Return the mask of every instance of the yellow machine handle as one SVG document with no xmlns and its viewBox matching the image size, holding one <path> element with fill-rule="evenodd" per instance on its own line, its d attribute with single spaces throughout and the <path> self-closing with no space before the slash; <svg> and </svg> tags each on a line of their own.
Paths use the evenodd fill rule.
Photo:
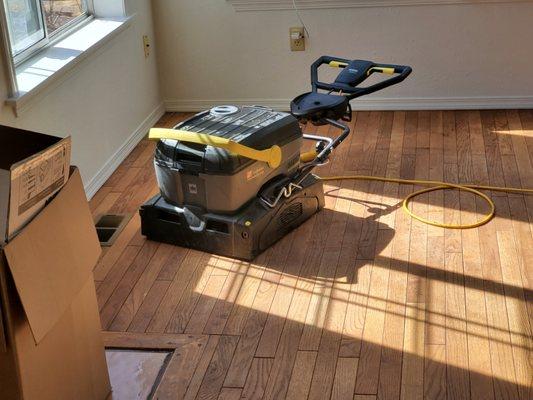
<svg viewBox="0 0 533 400">
<path fill-rule="evenodd" d="M 387 67 L 373 66 L 368 69 L 366 73 L 367 76 L 375 72 L 387 74 L 392 75 L 395 73 L 395 68 L 391 67 Z M 331 61 L 327 64 L 331 67 L 336 68 L 344 68 L 348 66 L 348 63 L 334 60 L 335 61 Z"/>
<path fill-rule="evenodd" d="M 340 61 L 333 60 L 335 61 L 329 61 L 329 66 L 335 68 L 344 68 L 349 65 L 348 64 L 348 63 Z"/>
<path fill-rule="evenodd" d="M 367 76 L 374 72 L 382 73 L 390 75 L 393 75 L 395 72 L 395 68 L 391 67 L 381 67 L 373 66 L 375 67 L 371 67 L 367 72 Z"/>
<path fill-rule="evenodd" d="M 157 140 L 162 139 L 171 139 L 186 142 L 207 145 L 224 149 L 232 153 L 251 159 L 268 163 L 270 168 L 276 168 L 280 165 L 282 157 L 281 148 L 276 145 L 264 150 L 258 150 L 238 143 L 230 139 L 202 133 L 180 130 L 160 128 L 152 128 L 149 133 L 149 139 Z"/>
<path fill-rule="evenodd" d="M 311 150 L 307 152 L 305 152 L 300 154 L 300 161 L 305 163 L 313 161 L 317 156 L 318 154 L 316 150 Z"/>
</svg>

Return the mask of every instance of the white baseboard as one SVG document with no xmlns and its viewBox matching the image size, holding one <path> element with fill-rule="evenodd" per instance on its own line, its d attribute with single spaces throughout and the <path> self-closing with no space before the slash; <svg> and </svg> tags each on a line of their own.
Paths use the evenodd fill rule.
<svg viewBox="0 0 533 400">
<path fill-rule="evenodd" d="M 496 96 L 494 97 L 467 97 L 445 98 L 364 98 L 353 100 L 351 103 L 354 110 L 365 110 L 369 111 L 376 110 L 440 110 L 483 109 L 508 109 L 533 108 L 533 96 Z M 208 109 L 215 105 L 230 104 L 239 106 L 246 105 L 258 105 L 272 108 L 278 110 L 288 111 L 291 99 L 263 99 L 251 98 L 249 99 L 216 99 L 194 100 L 169 99 L 164 101 L 165 110 L 173 112 L 194 112 Z"/>
<path fill-rule="evenodd" d="M 165 112 L 164 104 L 160 103 L 142 122 L 122 145 L 107 161 L 101 169 L 96 174 L 85 186 L 85 191 L 88 199 L 91 199 L 123 161 L 131 152 L 147 133 L 152 126 L 162 117 Z"/>
<path fill-rule="evenodd" d="M 165 110 L 168 112 L 193 112 L 206 110 L 216 105 L 222 105 L 226 104 L 239 106 L 252 105 L 264 106 L 278 110 L 288 110 L 291 100 L 287 99 L 257 99 L 251 98 L 249 99 L 218 99 L 196 100 L 181 100 L 173 99 L 164 101 Z"/>
</svg>

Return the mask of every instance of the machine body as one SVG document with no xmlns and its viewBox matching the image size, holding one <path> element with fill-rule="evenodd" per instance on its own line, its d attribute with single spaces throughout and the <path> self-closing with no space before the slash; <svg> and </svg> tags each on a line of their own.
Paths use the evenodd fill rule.
<svg viewBox="0 0 533 400">
<path fill-rule="evenodd" d="M 281 163 L 275 168 L 269 167 L 266 163 L 241 156 L 213 146 L 168 139 L 160 140 L 157 145 L 154 161 L 157 180 L 163 198 L 170 204 L 180 207 L 187 206 L 215 213 L 231 214 L 237 212 L 241 207 L 252 199 L 268 181 L 280 175 L 289 176 L 299 168 L 300 153 L 302 145 L 302 133 L 296 118 L 287 113 L 278 112 L 263 108 L 250 106 L 226 108 L 217 107 L 197 115 L 174 127 L 177 129 L 221 137 L 230 138 L 238 143 L 260 150 L 276 145 L 281 149 Z M 223 113 L 219 110 L 230 110 Z"/>
<path fill-rule="evenodd" d="M 140 210 L 142 234 L 149 239 L 183 246 L 240 259 L 251 260 L 324 207 L 323 184 L 312 172 L 315 167 L 328 161 L 330 154 L 350 133 L 349 128 L 338 120 L 350 121 L 351 109 L 349 100 L 400 82 L 411 73 L 410 67 L 380 64 L 359 60 L 347 60 L 323 55 L 311 67 L 312 91 L 298 96 L 291 104 L 291 114 L 280 112 L 257 106 L 219 106 L 201 113 L 181 123 L 171 130 L 153 129 L 150 133 L 150 138 L 159 139 L 154 162 L 160 193 L 142 206 Z M 342 132 L 333 138 L 302 133 L 300 124 L 308 121 L 316 125 L 329 124 Z M 323 64 L 342 69 L 335 82 L 328 84 L 318 81 L 318 68 Z M 358 86 L 373 73 L 389 74 L 393 77 L 367 87 Z M 313 151 L 301 155 L 303 140 L 316 142 Z"/>
</svg>

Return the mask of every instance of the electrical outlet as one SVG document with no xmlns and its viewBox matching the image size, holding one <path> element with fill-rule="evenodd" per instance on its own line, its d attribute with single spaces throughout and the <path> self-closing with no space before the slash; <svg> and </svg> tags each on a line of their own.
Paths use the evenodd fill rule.
<svg viewBox="0 0 533 400">
<path fill-rule="evenodd" d="M 143 38 L 143 45 L 144 49 L 145 57 L 148 58 L 150 54 L 150 44 L 149 37 L 146 35 L 144 35 Z"/>
<path fill-rule="evenodd" d="M 291 27 L 289 31 L 290 35 L 290 45 L 291 51 L 305 51 L 305 32 L 304 27 Z"/>
</svg>

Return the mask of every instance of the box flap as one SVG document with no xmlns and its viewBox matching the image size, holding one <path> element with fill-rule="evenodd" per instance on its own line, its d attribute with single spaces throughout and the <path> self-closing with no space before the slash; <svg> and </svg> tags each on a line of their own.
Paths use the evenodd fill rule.
<svg viewBox="0 0 533 400">
<path fill-rule="evenodd" d="M 24 228 L 13 240 L 4 247 L 6 258 L 36 343 L 39 343 L 67 309 L 88 278 L 99 256 L 101 250 L 78 170 L 76 169 L 65 186 L 31 223 Z"/>
<path fill-rule="evenodd" d="M 0 125 L 0 168 L 8 170 L 15 164 L 37 154 L 62 140 L 62 138 L 6 126 Z"/>
</svg>

